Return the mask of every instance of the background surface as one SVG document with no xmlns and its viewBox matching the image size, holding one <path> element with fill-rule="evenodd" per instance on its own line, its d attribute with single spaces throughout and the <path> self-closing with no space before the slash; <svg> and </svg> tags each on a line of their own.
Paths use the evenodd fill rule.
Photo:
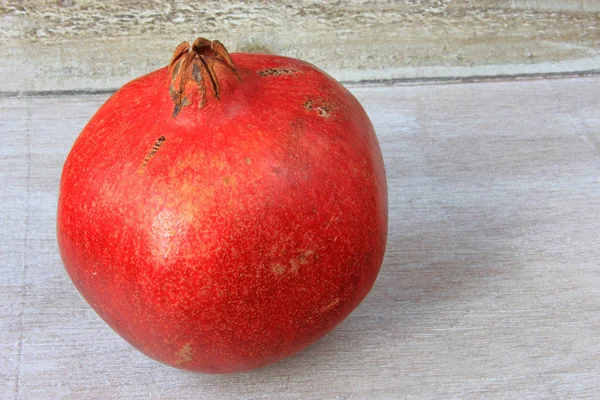
<svg viewBox="0 0 600 400">
<path fill-rule="evenodd" d="M 4 235 L 0 243 L 0 399 L 391 399 L 406 398 L 481 399 L 600 398 L 600 32 L 600 7 L 595 0 L 479 1 L 351 1 L 323 5 L 311 1 L 229 2 L 26 0 L 0 2 L 0 77 L 0 220 Z M 131 348 L 92 311 L 70 282 L 61 264 L 55 237 L 55 215 L 61 166 L 79 132 L 112 91 L 131 79 L 166 64 L 176 44 L 201 34 L 222 40 L 231 50 L 268 51 L 307 59 L 346 82 L 370 115 L 384 152 L 390 195 L 390 229 L 387 252 L 378 281 L 367 299 L 340 326 L 309 349 L 270 367 L 242 374 L 215 376 L 187 373 L 158 364 Z"/>
<path fill-rule="evenodd" d="M 600 70 L 600 2 L 593 0 L 409 0 L 402 1 L 372 0 L 331 1 L 289 0 L 262 1 L 112 0 L 3 0 L 0 4 L 0 52 L 4 61 L 0 66 L 0 76 L 6 77 L 0 90 L 5 92 L 24 91 L 102 90 L 119 88 L 125 82 L 167 64 L 174 49 L 182 41 L 192 41 L 198 36 L 221 40 L 230 51 L 270 52 L 304 59 L 326 70 L 339 80 L 431 78 L 549 73 Z"/>
</svg>

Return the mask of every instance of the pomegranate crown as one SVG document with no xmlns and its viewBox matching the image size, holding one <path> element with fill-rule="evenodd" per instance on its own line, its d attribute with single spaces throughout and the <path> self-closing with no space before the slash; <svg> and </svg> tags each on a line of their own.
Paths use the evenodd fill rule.
<svg viewBox="0 0 600 400">
<path fill-rule="evenodd" d="M 218 76 L 215 68 L 219 64 L 223 65 L 236 76 L 238 80 L 241 80 L 229 53 L 223 44 L 216 40 L 212 41 L 199 36 L 191 46 L 186 42 L 182 42 L 175 50 L 168 67 L 170 78 L 169 93 L 175 105 L 172 117 L 176 117 L 183 107 L 191 104 L 191 100 L 186 96 L 187 88 L 191 86 L 199 90 L 201 99 L 198 107 L 203 107 L 208 99 L 207 86 L 211 88 L 216 99 L 220 101 L 220 88 Z"/>
</svg>

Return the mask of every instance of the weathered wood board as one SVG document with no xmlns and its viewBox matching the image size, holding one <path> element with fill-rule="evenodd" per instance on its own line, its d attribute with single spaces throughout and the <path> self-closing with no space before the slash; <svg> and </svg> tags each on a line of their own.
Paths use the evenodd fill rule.
<svg viewBox="0 0 600 400">
<path fill-rule="evenodd" d="M 231 51 L 270 52 L 304 59 L 315 64 L 343 81 L 532 74 L 600 70 L 600 2 L 593 0 L 433 0 L 393 1 L 379 0 L 332 2 L 301 0 L 254 1 L 114 0 L 97 1 L 87 0 L 5 0 L 0 3 L 0 74 L 3 78 L 0 92 L 14 92 L 116 89 L 131 79 L 166 65 L 177 44 L 184 40 L 192 41 L 199 35 L 221 40 Z"/>
<path fill-rule="evenodd" d="M 61 166 L 75 137 L 108 95 L 10 98 L 0 98 L 0 219 L 4 235 L 0 243 L 0 399 L 368 399 L 433 398 L 489 399 L 600 398 L 600 77 L 591 78 L 414 86 L 351 86 L 370 115 L 380 139 L 387 168 L 390 193 L 390 233 L 385 262 L 376 285 L 364 303 L 332 333 L 302 353 L 264 369 L 246 373 L 223 376 L 194 375 L 157 364 L 131 348 L 97 317 L 76 291 L 62 268 L 55 239 L 55 211 Z"/>
</svg>

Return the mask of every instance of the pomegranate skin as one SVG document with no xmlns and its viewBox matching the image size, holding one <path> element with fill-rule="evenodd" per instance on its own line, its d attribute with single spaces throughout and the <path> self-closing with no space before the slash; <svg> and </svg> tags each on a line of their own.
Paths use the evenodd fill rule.
<svg viewBox="0 0 600 400">
<path fill-rule="evenodd" d="M 59 249 L 65 268 L 78 290 L 100 316 L 129 343 L 153 359 L 178 368 L 207 373 L 228 373 L 266 366 L 303 349 L 334 328 L 365 298 L 375 281 L 383 259 L 387 234 L 387 187 L 381 152 L 370 120 L 356 99 L 340 83 L 306 62 L 278 56 L 235 53 L 230 56 L 235 69 L 216 61 L 211 71 L 201 70 L 204 84 L 214 75 L 216 85 L 200 86 L 188 76 L 173 77 L 182 72 L 171 65 L 134 80 L 119 90 L 102 106 L 79 135 L 63 167 L 59 197 L 57 228 Z"/>
</svg>

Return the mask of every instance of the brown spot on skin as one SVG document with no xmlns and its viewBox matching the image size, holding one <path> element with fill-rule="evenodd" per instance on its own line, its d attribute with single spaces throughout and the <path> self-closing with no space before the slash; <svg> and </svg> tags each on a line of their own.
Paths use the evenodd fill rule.
<svg viewBox="0 0 600 400">
<path fill-rule="evenodd" d="M 252 164 L 252 160 L 249 158 L 245 158 L 245 160 L 244 160 L 247 165 L 251 165 Z"/>
<path fill-rule="evenodd" d="M 334 104 L 329 101 L 321 99 L 314 100 L 309 98 L 303 105 L 306 110 L 311 111 L 316 111 L 318 115 L 324 118 L 328 118 L 332 113 L 334 109 Z"/>
<path fill-rule="evenodd" d="M 165 136 L 160 136 L 154 144 L 152 148 L 148 153 L 142 163 L 139 170 L 140 173 L 143 173 L 150 160 L 155 156 L 159 149 L 164 143 L 166 140 Z"/>
<path fill-rule="evenodd" d="M 222 179 L 224 185 L 229 186 L 233 186 L 235 183 L 235 179 L 233 176 L 227 175 L 229 176 L 224 176 Z"/>
<path fill-rule="evenodd" d="M 259 71 L 258 74 L 263 77 L 272 76 L 288 75 L 292 75 L 296 73 L 297 71 L 296 69 L 283 67 L 280 67 L 276 68 L 270 68 Z"/>
<path fill-rule="evenodd" d="M 191 344 L 187 343 L 179 349 L 179 350 L 176 354 L 177 358 L 175 362 L 175 364 L 180 365 L 184 363 L 187 363 L 193 360 L 192 353 L 192 348 Z"/>
</svg>

